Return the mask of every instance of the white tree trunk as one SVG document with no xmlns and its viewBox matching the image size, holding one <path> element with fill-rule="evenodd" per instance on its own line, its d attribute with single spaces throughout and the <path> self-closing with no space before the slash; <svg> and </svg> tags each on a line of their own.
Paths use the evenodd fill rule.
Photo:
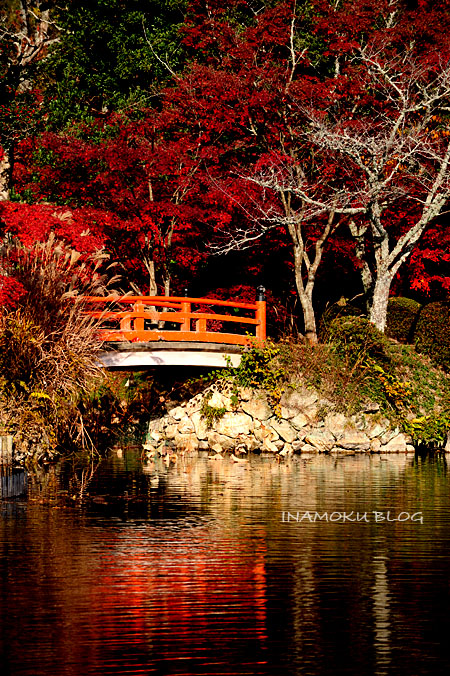
<svg viewBox="0 0 450 676">
<path fill-rule="evenodd" d="M 10 152 L 7 149 L 3 148 L 3 156 L 0 162 L 0 201 L 6 201 L 10 199 L 11 178 L 12 170 L 12 164 Z"/>
<path fill-rule="evenodd" d="M 386 325 L 389 294 L 393 276 L 389 273 L 385 273 L 382 275 L 377 276 L 375 283 L 370 311 L 370 322 L 379 330 L 384 333 Z"/>
</svg>

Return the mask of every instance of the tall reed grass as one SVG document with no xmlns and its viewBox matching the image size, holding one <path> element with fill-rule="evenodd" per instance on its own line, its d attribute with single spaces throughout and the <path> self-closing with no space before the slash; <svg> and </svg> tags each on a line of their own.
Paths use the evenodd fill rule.
<svg viewBox="0 0 450 676">
<path fill-rule="evenodd" d="M 0 248 L 0 271 L 4 277 L 12 278 L 24 288 L 14 307 L 0 307 L 0 428 L 14 435 L 16 455 L 27 462 L 51 460 L 63 449 L 92 447 L 89 431 L 85 426 L 79 402 L 82 397 L 88 395 L 103 382 L 105 376 L 98 362 L 99 341 L 96 337 L 95 321 L 84 313 L 83 295 L 104 295 L 118 278 L 110 277 L 111 270 L 107 268 L 107 257 L 102 251 L 92 255 L 82 255 L 51 235 L 48 240 L 26 247 L 14 238 L 6 240 Z"/>
</svg>

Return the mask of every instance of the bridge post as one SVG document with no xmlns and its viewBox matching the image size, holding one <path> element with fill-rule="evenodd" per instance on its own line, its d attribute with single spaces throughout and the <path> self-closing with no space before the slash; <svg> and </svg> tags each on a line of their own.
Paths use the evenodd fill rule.
<svg viewBox="0 0 450 676">
<path fill-rule="evenodd" d="M 143 331 L 144 329 L 144 318 L 142 317 L 137 317 L 134 321 L 134 329 L 139 331 Z M 135 312 L 143 312 L 144 310 L 144 305 L 143 303 L 139 301 L 139 302 L 135 303 L 133 307 Z"/>
<path fill-rule="evenodd" d="M 256 319 L 259 322 L 256 326 L 256 339 L 259 341 L 266 341 L 266 310 L 265 289 L 262 285 L 257 287 L 256 308 Z"/>
</svg>

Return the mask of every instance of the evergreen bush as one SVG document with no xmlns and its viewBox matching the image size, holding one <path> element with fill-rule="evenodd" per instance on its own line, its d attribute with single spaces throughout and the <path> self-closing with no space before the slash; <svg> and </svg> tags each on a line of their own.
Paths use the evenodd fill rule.
<svg viewBox="0 0 450 676">
<path fill-rule="evenodd" d="M 413 340 L 414 332 L 418 319 L 421 307 L 421 304 L 412 299 L 404 297 L 394 297 L 389 299 L 388 308 L 386 330 L 386 335 L 402 343 L 411 343 Z"/>
<path fill-rule="evenodd" d="M 436 302 L 426 305 L 422 310 L 419 317 L 414 335 L 415 346 L 418 351 L 429 356 L 435 363 L 446 371 L 450 371 L 450 302 Z"/>
</svg>

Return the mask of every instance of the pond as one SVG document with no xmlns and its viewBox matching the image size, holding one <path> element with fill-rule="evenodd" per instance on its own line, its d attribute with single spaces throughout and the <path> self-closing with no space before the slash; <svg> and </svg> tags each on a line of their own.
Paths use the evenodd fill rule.
<svg viewBox="0 0 450 676">
<path fill-rule="evenodd" d="M 60 676 L 169 674 L 274 675 L 434 675 L 450 673 L 450 659 L 446 645 L 450 630 L 450 536 L 449 479 L 446 456 L 424 459 L 408 455 L 335 457 L 320 455 L 282 461 L 254 456 L 248 462 L 192 457 L 143 463 L 138 449 L 118 448 L 98 464 L 79 466 L 73 461 L 3 481 L 0 528 L 0 671 L 3 676 Z"/>
</svg>

